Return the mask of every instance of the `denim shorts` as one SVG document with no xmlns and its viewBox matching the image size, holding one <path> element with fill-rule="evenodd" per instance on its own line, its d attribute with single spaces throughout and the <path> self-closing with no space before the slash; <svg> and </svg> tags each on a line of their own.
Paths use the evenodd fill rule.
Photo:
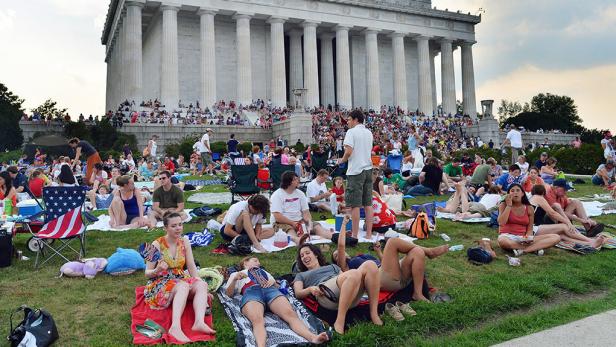
<svg viewBox="0 0 616 347">
<path fill-rule="evenodd" d="M 242 297 L 241 304 L 241 309 L 247 303 L 251 301 L 255 301 L 259 302 L 264 305 L 266 309 L 273 300 L 280 296 L 285 296 L 274 286 L 267 288 L 262 288 L 258 285 L 254 285 L 254 286 L 247 288 Z"/>
</svg>

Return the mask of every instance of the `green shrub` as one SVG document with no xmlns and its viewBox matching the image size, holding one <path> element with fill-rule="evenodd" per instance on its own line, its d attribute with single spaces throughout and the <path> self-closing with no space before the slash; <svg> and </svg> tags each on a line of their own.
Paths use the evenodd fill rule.
<svg viewBox="0 0 616 347">
<path fill-rule="evenodd" d="M 222 141 L 219 141 L 211 143 L 211 149 L 213 153 L 219 153 L 222 155 L 226 153 L 227 153 L 227 146 L 226 142 Z"/>
<path fill-rule="evenodd" d="M 303 153 L 305 151 L 306 147 L 303 143 L 298 143 L 293 147 L 297 153 Z"/>
<path fill-rule="evenodd" d="M 16 161 L 20 159 L 24 152 L 20 149 L 18 150 L 0 152 L 0 163 L 4 162 L 9 163 L 11 163 L 11 161 Z"/>
<path fill-rule="evenodd" d="M 248 142 L 242 142 L 244 143 L 240 143 L 237 147 L 238 151 L 242 152 L 243 150 L 244 155 L 247 155 L 252 152 L 252 147 L 253 147 L 252 143 Z"/>
<path fill-rule="evenodd" d="M 192 135 L 183 138 L 176 142 L 170 143 L 165 146 L 165 152 L 167 156 L 173 157 L 177 158 L 180 153 L 188 160 L 193 151 L 193 146 L 199 139 L 198 135 Z"/>
<path fill-rule="evenodd" d="M 549 156 L 557 159 L 557 163 L 556 166 L 559 170 L 569 174 L 584 174 L 588 175 L 593 174 L 599 165 L 605 161 L 603 154 L 603 151 L 599 145 L 589 144 L 584 144 L 578 149 L 563 145 L 559 146 L 555 146 L 548 148 L 538 148 L 531 152 L 527 156 L 528 160 L 531 165 L 537 160 L 542 152 L 547 152 Z"/>
</svg>

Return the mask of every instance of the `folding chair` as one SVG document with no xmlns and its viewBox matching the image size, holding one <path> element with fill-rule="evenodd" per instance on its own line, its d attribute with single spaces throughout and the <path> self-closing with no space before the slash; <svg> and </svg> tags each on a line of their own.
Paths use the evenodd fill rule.
<svg viewBox="0 0 616 347">
<path fill-rule="evenodd" d="M 402 162 L 402 156 L 400 155 L 395 155 L 391 154 L 387 156 L 387 166 L 395 173 L 400 173 L 401 166 Z"/>
<path fill-rule="evenodd" d="M 251 196 L 260 192 L 260 189 L 257 184 L 258 165 L 254 164 L 249 165 L 231 165 L 231 176 L 229 180 L 229 189 L 232 195 L 231 204 L 235 203 L 235 196 L 239 196 L 243 201 Z"/>
<path fill-rule="evenodd" d="M 296 166 L 292 165 L 272 164 L 269 167 L 270 171 L 271 189 L 270 187 L 272 193 L 279 188 L 281 183 L 281 177 L 284 172 L 289 171 L 295 172 L 295 167 Z"/>
<path fill-rule="evenodd" d="M 57 255 L 66 261 L 71 261 L 62 253 L 65 249 L 78 255 L 78 259 L 85 257 L 85 236 L 86 226 L 83 219 L 82 212 L 86 194 L 85 187 L 78 187 L 43 187 L 43 196 L 44 210 L 30 217 L 26 225 L 32 236 L 32 241 L 37 243 L 38 252 L 36 252 L 35 268 L 46 263 Z M 79 247 L 73 248 L 71 244 L 74 240 L 79 242 Z M 88 221 L 97 221 L 96 217 L 89 215 Z M 49 256 L 45 256 L 46 249 L 50 251 Z M 59 241 L 58 246 L 54 247 L 54 241 Z M 40 264 L 38 258 L 42 256 L 44 258 Z M 33 229 L 39 231 L 34 233 Z"/>
<path fill-rule="evenodd" d="M 311 158 L 312 162 L 311 173 L 312 173 L 315 178 L 317 174 L 321 169 L 328 169 L 327 162 L 327 155 L 324 153 L 313 152 Z"/>
</svg>

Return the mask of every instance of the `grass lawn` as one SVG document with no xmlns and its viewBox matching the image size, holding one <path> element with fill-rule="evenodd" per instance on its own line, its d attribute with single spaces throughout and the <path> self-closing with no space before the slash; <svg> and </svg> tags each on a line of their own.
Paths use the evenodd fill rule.
<svg viewBox="0 0 616 347">
<path fill-rule="evenodd" d="M 385 317 L 385 326 L 379 327 L 368 324 L 361 324 L 350 328 L 346 335 L 332 342 L 334 346 L 352 345 L 359 346 L 486 346 L 564 323 L 616 307 L 616 251 L 603 250 L 593 255 L 581 256 L 558 249 L 549 249 L 543 257 L 522 255 L 522 266 L 515 268 L 509 266 L 503 252 L 497 249 L 498 257 L 491 265 L 476 266 L 466 262 L 466 252 L 452 252 L 427 263 L 427 274 L 430 285 L 450 295 L 454 301 L 443 304 L 413 303 L 417 315 L 399 323 Z M 117 346 L 130 344 L 132 340 L 130 332 L 130 309 L 134 302 L 134 288 L 147 282 L 142 272 L 120 278 L 100 274 L 93 280 L 64 278 L 57 278 L 60 262 L 45 265 L 38 271 L 33 270 L 34 255 L 24 249 L 29 235 L 17 234 L 16 245 L 30 260 L 17 262 L 11 267 L 0 270 L 0 328 L 2 337 L 8 334 L 8 320 L 12 310 L 23 304 L 33 307 L 43 307 L 53 314 L 59 329 L 61 346 Z M 162 235 L 163 231 L 159 229 L 148 233 L 142 230 L 118 232 L 88 232 L 88 257 L 109 257 L 118 247 L 135 248 L 144 241 L 150 241 Z M 468 247 L 481 237 L 497 238 L 497 231 L 482 224 L 465 224 L 439 220 L 437 233 L 446 232 L 452 239 L 451 244 L 463 244 Z M 213 309 L 215 328 L 218 332 L 216 345 L 231 346 L 235 344 L 235 333 L 220 304 L 215 300 Z M 283 252 L 259 256 L 262 262 L 275 276 L 288 273 L 295 254 L 294 249 Z M 227 255 L 215 255 L 210 252 L 221 241 L 219 235 L 210 247 L 194 249 L 195 258 L 202 266 L 227 265 L 237 262 L 240 258 Z M 587 184 L 578 186 L 571 196 L 581 196 L 600 192 Z M 417 241 L 418 245 L 433 246 L 445 243 L 436 235 L 432 239 Z M 616 224 L 616 215 L 597 217 L 603 223 Z M 186 224 L 185 231 L 200 231 L 204 226 L 196 224 Z M 220 192 L 225 190 L 224 186 L 210 186 L 202 191 Z M 365 245 L 350 250 L 351 254 L 369 252 Z M 417 198 L 407 202 L 414 204 L 429 201 L 433 198 Z"/>
</svg>

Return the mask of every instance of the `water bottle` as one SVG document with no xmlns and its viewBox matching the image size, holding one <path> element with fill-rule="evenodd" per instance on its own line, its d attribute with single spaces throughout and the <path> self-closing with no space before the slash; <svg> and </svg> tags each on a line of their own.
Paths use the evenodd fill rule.
<svg viewBox="0 0 616 347">
<path fill-rule="evenodd" d="M 4 214 L 8 216 L 12 215 L 12 209 L 13 211 L 12 204 L 12 200 L 7 198 L 8 199 L 4 199 Z"/>
<path fill-rule="evenodd" d="M 456 245 L 449 247 L 449 251 L 460 251 L 464 249 L 464 246 L 460 244 L 461 245 Z"/>
<path fill-rule="evenodd" d="M 440 236 L 445 242 L 447 242 L 451 241 L 451 239 L 447 234 L 443 233 L 441 233 Z"/>
</svg>

